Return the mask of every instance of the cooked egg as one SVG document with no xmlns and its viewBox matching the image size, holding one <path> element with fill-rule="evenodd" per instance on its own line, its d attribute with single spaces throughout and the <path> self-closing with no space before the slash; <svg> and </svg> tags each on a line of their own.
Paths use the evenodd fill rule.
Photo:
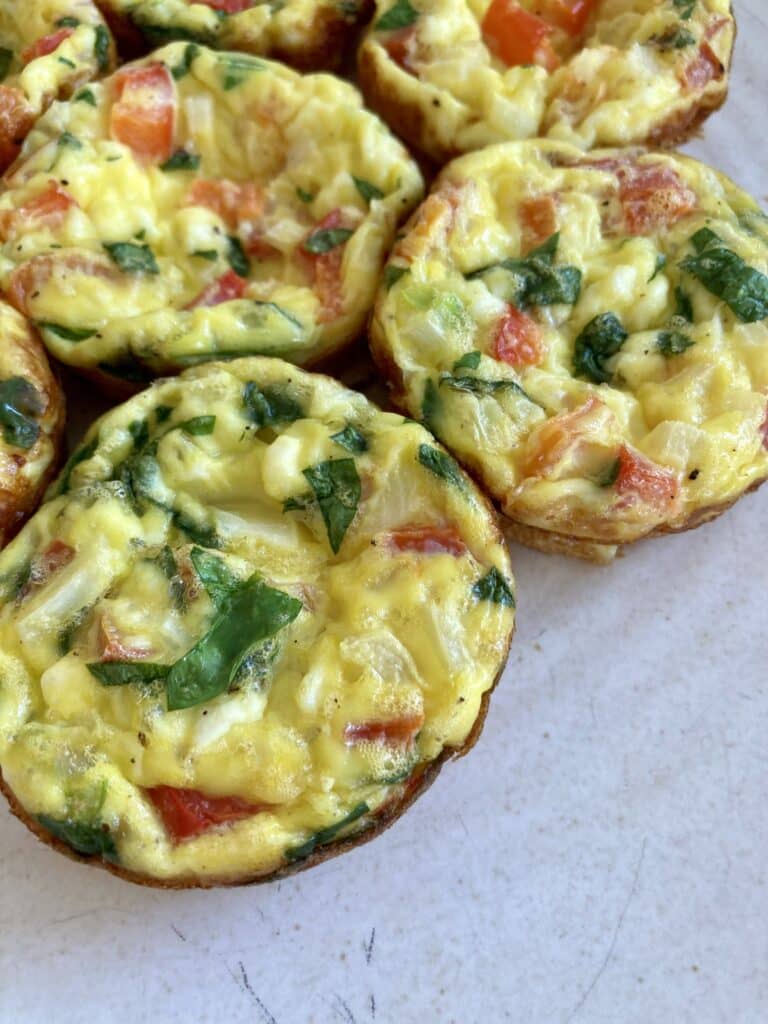
<svg viewBox="0 0 768 1024">
<path fill-rule="evenodd" d="M 588 148 L 653 142 L 666 145 L 680 140 L 725 99 L 735 28 L 729 0 L 416 0 L 377 0 L 377 13 L 359 54 L 360 82 L 371 105 L 410 142 L 438 160 L 493 143 L 542 135 Z"/>
<path fill-rule="evenodd" d="M 374 353 L 393 383 L 400 404 L 423 421 L 482 482 L 516 525 L 514 533 L 532 545 L 605 559 L 620 545 L 660 530 L 680 530 L 712 517 L 768 477 L 768 220 L 753 200 L 720 173 L 688 157 L 627 150 L 582 151 L 567 145 L 542 141 L 500 145 L 462 157 L 447 167 L 399 240 L 385 272 L 372 323 Z"/>
<path fill-rule="evenodd" d="M 216 357 L 269 354 L 304 364 L 317 360 L 357 337 L 372 304 L 380 268 L 398 223 L 420 199 L 423 184 L 416 165 L 378 119 L 366 111 L 355 88 L 327 75 L 301 76 L 285 67 L 242 54 L 222 53 L 178 42 L 78 92 L 69 103 L 58 104 L 37 122 L 0 198 L 0 216 L 4 221 L 0 259 L 0 284 L 16 307 L 36 323 L 54 356 L 76 368 L 133 384 Z"/>
<path fill-rule="evenodd" d="M 80 854 L 100 857 L 133 879 L 174 885 L 253 880 L 324 856 L 335 841 L 370 836 L 409 803 L 449 754 L 465 750 L 477 736 L 489 693 L 504 663 L 514 621 L 514 592 L 508 554 L 485 498 L 422 426 L 376 407 L 331 379 L 307 374 L 279 360 L 247 359 L 201 367 L 156 384 L 95 423 L 51 490 L 47 502 L 0 557 L 0 767 L 14 806 L 38 832 Z"/>
</svg>

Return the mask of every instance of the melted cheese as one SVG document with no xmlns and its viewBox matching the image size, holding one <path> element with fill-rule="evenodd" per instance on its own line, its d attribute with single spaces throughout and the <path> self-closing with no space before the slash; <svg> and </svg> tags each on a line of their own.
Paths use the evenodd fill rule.
<svg viewBox="0 0 768 1024">
<path fill-rule="evenodd" d="M 422 189 L 420 173 L 403 148 L 374 116 L 363 110 L 358 92 L 331 76 L 301 76 L 283 67 L 238 54 L 223 54 L 179 43 L 56 106 L 38 122 L 0 200 L 0 212 L 21 211 L 19 225 L 7 234 L 0 258 L 0 283 L 41 329 L 44 341 L 57 358 L 80 369 L 96 369 L 135 381 L 225 355 L 269 354 L 309 363 L 353 339 L 361 328 L 374 295 L 378 273 L 398 222 L 418 201 Z M 185 152 L 187 167 L 172 169 L 166 161 L 148 160 L 116 138 L 115 109 L 124 75 L 162 63 L 174 72 L 166 77 L 173 113 L 173 153 Z M 193 191 L 201 180 L 211 189 L 241 190 L 254 207 L 223 211 Z M 302 246 L 330 215 L 343 233 L 326 253 L 310 254 Z M 150 264 L 127 269 L 104 249 L 117 243 L 142 252 Z M 68 207 L 55 216 L 40 215 L 37 208 L 53 187 Z M 201 299 L 237 273 L 242 297 Z M 142 105 L 151 111 L 158 98 L 151 90 Z"/>
<path fill-rule="evenodd" d="M 493 569 L 512 587 L 508 554 L 482 496 L 465 476 L 439 476 L 422 461 L 424 445 L 434 456 L 433 440 L 419 425 L 379 411 L 360 395 L 274 360 L 253 359 L 204 366 L 158 384 L 96 422 L 44 506 L 0 558 L 6 596 L 0 612 L 0 761 L 4 777 L 29 814 L 59 821 L 77 819 L 78 808 L 99 796 L 94 814 L 113 836 L 121 865 L 140 874 L 163 879 L 243 878 L 272 872 L 313 835 L 336 825 L 363 803 L 369 808 L 353 829 L 373 824 L 378 809 L 403 797 L 408 781 L 444 752 L 464 745 L 505 657 L 513 622 L 511 599 L 497 603 L 476 587 Z M 242 581 L 259 572 L 270 586 L 301 600 L 300 614 L 278 633 L 268 668 L 231 691 L 182 710 L 168 711 L 162 683 L 103 686 L 86 667 L 105 658 L 105 630 L 133 652 L 133 659 L 171 665 L 209 631 L 216 611 L 189 558 L 204 532 L 210 554 Z M 161 784 L 271 805 L 268 811 L 174 845 L 145 790 Z M 340 459 L 354 460 L 362 494 L 336 554 L 331 550 L 328 530 L 301 469 Z M 405 716 L 424 720 L 411 744 L 344 738 L 348 723 L 388 722 Z M 391 531 L 427 525 L 452 528 L 461 540 L 458 552 L 397 547 Z M 70 548 L 69 560 L 18 598 L 7 581 L 49 549 L 53 540 Z M 260 428 L 248 413 L 249 385 L 292 411 L 282 420 Z M 367 449 L 353 454 L 332 437 L 353 426 Z M 160 556 L 169 544 L 180 575 L 169 581 Z M 184 426 L 201 417 L 216 417 L 200 434 Z"/>
<path fill-rule="evenodd" d="M 634 540 L 659 527 L 680 528 L 705 511 L 728 504 L 768 475 L 768 320 L 741 316 L 682 264 L 696 254 L 692 238 L 702 228 L 715 233 L 746 273 L 768 274 L 768 222 L 753 200 L 722 175 L 689 157 L 612 151 L 583 152 L 556 143 L 509 143 L 464 157 L 447 166 L 395 249 L 389 272 L 400 276 L 379 294 L 372 325 L 375 351 L 402 386 L 401 399 L 412 415 L 426 419 L 439 438 L 478 476 L 512 519 L 545 530 L 613 545 Z M 476 271 L 527 254 L 551 232 L 559 232 L 553 266 L 581 273 L 576 302 L 527 306 L 525 314 L 539 340 L 538 358 L 504 358 L 497 339 L 514 300 L 502 268 L 480 274 Z M 620 322 L 627 337 L 602 364 L 604 383 L 575 366 L 576 340 L 591 321 L 610 313 Z M 535 243 L 526 238 L 526 211 L 542 202 L 554 219 Z M 675 500 L 630 476 L 637 456 L 662 491 L 665 481 Z M 679 312 L 687 297 L 690 321 Z M 625 476 L 615 480 L 625 458 Z"/>
</svg>

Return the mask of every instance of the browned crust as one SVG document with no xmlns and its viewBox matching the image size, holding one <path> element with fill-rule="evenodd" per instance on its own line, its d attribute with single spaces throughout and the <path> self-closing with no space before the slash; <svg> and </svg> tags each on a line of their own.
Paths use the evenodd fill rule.
<svg viewBox="0 0 768 1024">
<path fill-rule="evenodd" d="M 498 684 L 505 668 L 515 629 L 514 623 L 509 631 L 499 663 L 499 669 L 490 687 L 482 696 L 477 716 L 464 743 L 456 748 L 445 748 L 440 755 L 407 781 L 399 798 L 388 801 L 373 816 L 373 823 L 356 834 L 321 847 L 304 859 L 286 865 L 270 873 L 243 877 L 222 877 L 162 880 L 139 874 L 95 856 L 81 855 L 42 827 L 22 806 L 4 778 L 0 767 L 0 792 L 6 797 L 11 811 L 41 841 L 73 860 L 100 867 L 125 880 L 148 887 L 167 889 L 213 888 L 257 884 L 277 880 L 307 869 L 372 840 L 396 822 L 400 817 L 435 780 L 445 762 L 465 756 L 479 739 L 487 716 L 491 695 Z M 500 518 L 492 502 L 484 492 L 477 492 L 476 498 L 490 516 L 497 542 L 504 544 Z"/>
<path fill-rule="evenodd" d="M 381 116 L 392 129 L 413 147 L 428 161 L 434 160 L 445 164 L 463 151 L 457 147 L 443 146 L 434 139 L 427 114 L 420 102 L 403 100 L 381 74 L 376 62 L 373 43 L 366 38 L 358 51 L 358 80 L 367 104 Z M 631 141 L 626 145 L 655 147 L 669 149 L 689 141 L 709 116 L 722 106 L 728 95 L 729 77 L 737 28 L 732 1 L 729 12 L 734 28 L 731 50 L 725 63 L 725 71 L 721 88 L 705 92 L 685 109 L 674 113 L 655 128 L 645 138 Z M 604 148 L 609 144 L 598 141 L 593 148 Z M 518 141 L 512 138 L 506 141 Z"/>
<path fill-rule="evenodd" d="M 16 468 L 15 478 L 20 484 L 11 488 L 0 488 L 0 546 L 4 546 L 12 539 L 39 504 L 48 485 L 57 473 L 63 458 L 66 405 L 63 389 L 50 367 L 43 344 L 30 324 L 26 323 L 24 332 L 4 339 L 4 344 L 13 348 L 13 374 L 29 379 L 44 402 L 42 417 L 54 416 L 51 425 L 47 426 L 40 422 L 40 437 L 30 450 L 0 456 L 5 460 L 12 460 Z M 19 477 L 24 465 L 39 456 L 41 445 L 52 444 L 52 458 L 44 471 L 31 487 Z"/>
</svg>

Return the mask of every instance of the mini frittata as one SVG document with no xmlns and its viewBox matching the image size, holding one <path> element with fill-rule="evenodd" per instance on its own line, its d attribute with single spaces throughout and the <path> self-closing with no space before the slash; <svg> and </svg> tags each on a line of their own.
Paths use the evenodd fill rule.
<svg viewBox="0 0 768 1024">
<path fill-rule="evenodd" d="M 93 0 L 0 0 L 0 136 L 0 172 L 12 163 L 35 120 L 54 100 L 69 97 L 77 87 L 113 69 L 115 53 L 112 38 Z"/>
<path fill-rule="evenodd" d="M 65 410 L 63 393 L 50 368 L 44 348 L 29 324 L 11 307 L 0 300 L 0 547 L 8 542 L 40 501 L 47 485 L 59 466 L 63 448 L 63 433 Z"/>
<path fill-rule="evenodd" d="M 381 268 L 399 222 L 422 197 L 422 180 L 417 166 L 377 117 L 364 110 L 356 89 L 328 75 L 302 76 L 276 63 L 177 42 L 58 103 L 37 123 L 0 197 L 0 217 L 5 220 L 0 257 L 0 285 L 13 304 L 36 323 L 49 350 L 65 364 L 132 386 L 209 359 L 267 353 L 301 364 L 313 363 L 357 337 L 372 305 Z"/>
<path fill-rule="evenodd" d="M 14 808 L 38 834 L 68 851 L 97 859 L 135 881 L 182 886 L 252 881 L 313 862 L 384 827 L 426 786 L 446 757 L 467 750 L 479 732 L 488 696 L 505 660 L 514 620 L 514 593 L 508 553 L 487 500 L 422 426 L 376 407 L 329 378 L 308 374 L 278 360 L 253 358 L 198 367 L 156 384 L 96 422 L 52 489 L 48 501 L 0 557 L 0 767 Z"/>
<path fill-rule="evenodd" d="M 721 174 L 690 158 L 653 152 L 604 150 L 586 154 L 571 146 L 541 141 L 500 145 L 460 158 L 444 170 L 430 195 L 411 220 L 386 269 L 372 324 L 374 354 L 393 382 L 398 403 L 424 421 L 485 486 L 514 522 L 513 535 L 532 545 L 607 561 L 620 546 L 656 531 L 681 530 L 713 517 L 768 476 L 768 221 L 752 199 Z"/>
<path fill-rule="evenodd" d="M 585 148 L 642 144 L 671 145 L 686 138 L 701 121 L 725 101 L 735 25 L 729 0 L 412 0 L 377 0 L 377 13 L 359 54 L 360 82 L 370 104 L 408 141 L 439 161 L 490 144 L 539 136 L 565 141 Z"/>
<path fill-rule="evenodd" d="M 278 59 L 303 70 L 333 69 L 338 66 L 348 41 L 353 38 L 357 25 L 369 10 L 371 0 L 224 0 L 96 0 L 107 18 L 122 48 L 133 57 L 141 47 L 161 45 L 173 40 L 185 40 L 227 50 L 237 50 Z"/>
</svg>

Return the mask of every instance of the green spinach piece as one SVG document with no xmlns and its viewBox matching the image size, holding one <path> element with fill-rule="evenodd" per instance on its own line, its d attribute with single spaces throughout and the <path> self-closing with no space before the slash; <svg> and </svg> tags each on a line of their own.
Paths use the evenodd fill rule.
<svg viewBox="0 0 768 1024">
<path fill-rule="evenodd" d="M 724 301 L 738 318 L 745 323 L 752 323 L 768 318 L 768 276 L 747 264 L 740 256 L 729 249 L 718 235 L 708 228 L 702 228 L 693 235 L 690 240 L 697 254 L 687 258 L 680 263 L 681 268 L 699 280 L 707 290 Z"/>
<path fill-rule="evenodd" d="M 145 684 L 165 679 L 173 666 L 165 664 L 158 664 L 140 661 L 111 661 L 105 662 L 88 663 L 86 667 L 102 686 L 119 686 L 133 684 Z"/>
<path fill-rule="evenodd" d="M 381 31 L 389 31 L 407 27 L 414 23 L 419 17 L 419 12 L 411 4 L 408 0 L 396 0 L 392 7 L 383 14 L 374 25 L 375 29 Z"/>
<path fill-rule="evenodd" d="M 310 234 L 303 243 L 304 250 L 315 255 L 325 253 L 345 243 L 354 233 L 352 229 L 338 227 L 336 228 L 321 228 Z"/>
<path fill-rule="evenodd" d="M 138 245 L 131 242 L 119 242 L 115 243 L 103 243 L 103 247 L 110 257 L 123 272 L 130 274 L 141 274 L 156 275 L 160 273 L 154 254 L 148 244 Z"/>
<path fill-rule="evenodd" d="M 650 37 L 648 42 L 663 51 L 668 50 L 684 49 L 695 44 L 696 40 L 695 36 L 687 29 L 679 25 L 673 25 L 661 34 Z"/>
<path fill-rule="evenodd" d="M 453 365 L 452 369 L 454 373 L 461 369 L 477 369 L 481 360 L 481 352 L 476 350 L 465 354 L 458 359 Z"/>
<path fill-rule="evenodd" d="M 292 862 L 304 859 L 312 854 L 317 848 L 327 844 L 336 838 L 340 832 L 370 811 L 367 803 L 361 802 L 347 815 L 337 823 L 315 833 L 302 845 L 287 849 L 285 855 L 287 861 Z"/>
<path fill-rule="evenodd" d="M 587 324 L 576 339 L 573 360 L 574 371 L 577 375 L 584 376 L 596 383 L 607 383 L 612 379 L 612 375 L 606 368 L 607 361 L 621 349 L 629 335 L 615 314 L 609 312 L 598 315 Z"/>
<path fill-rule="evenodd" d="M 216 415 L 204 415 L 195 417 L 178 424 L 178 428 L 190 436 L 209 436 L 214 432 L 216 420 Z"/>
<path fill-rule="evenodd" d="M 0 47 L 0 81 L 3 81 L 8 75 L 13 59 L 14 55 L 12 50 L 4 47 Z"/>
<path fill-rule="evenodd" d="M 472 588 L 472 596 L 478 601 L 484 600 L 493 603 L 514 608 L 516 605 L 513 591 L 509 583 L 497 568 L 493 567 L 488 573 L 474 584 Z"/>
<path fill-rule="evenodd" d="M 676 330 L 660 332 L 657 337 L 657 347 L 660 353 L 667 357 L 678 355 L 684 352 L 695 344 L 694 340 L 681 332 Z"/>
<path fill-rule="evenodd" d="M 354 458 L 347 459 L 328 460 L 303 470 L 303 474 L 307 480 L 315 496 L 326 527 L 329 543 L 334 554 L 338 553 L 346 533 L 357 511 L 361 495 L 361 485 Z"/>
<path fill-rule="evenodd" d="M 675 287 L 675 315 L 689 323 L 694 323 L 694 313 L 691 299 L 681 286 Z"/>
<path fill-rule="evenodd" d="M 689 20 L 691 17 L 695 8 L 697 0 L 672 0 L 673 5 L 680 14 L 681 20 Z"/>
<path fill-rule="evenodd" d="M 194 547 L 191 552 L 190 557 L 196 572 L 199 578 L 215 607 L 220 611 L 224 609 L 229 598 L 244 583 L 227 566 L 221 557 L 212 555 L 204 548 Z"/>
<path fill-rule="evenodd" d="M 226 257 L 232 270 L 242 278 L 247 278 L 250 271 L 250 261 L 244 250 L 242 243 L 238 237 L 234 236 L 228 236 L 228 248 Z"/>
<path fill-rule="evenodd" d="M 78 853 L 87 856 L 98 856 L 113 862 L 117 862 L 118 856 L 114 839 L 106 825 L 100 823 L 88 824 L 70 820 L 58 820 L 46 815 L 37 815 L 37 821 L 44 829 Z"/>
<path fill-rule="evenodd" d="M 462 491 L 466 491 L 466 483 L 459 467 L 453 458 L 443 451 L 426 444 L 419 445 L 417 457 L 420 464 L 434 475 Z"/>
<path fill-rule="evenodd" d="M 160 169 L 164 171 L 169 171 L 182 170 L 186 171 L 197 170 L 200 166 L 201 158 L 199 154 L 192 154 L 182 148 L 175 151 L 167 161 L 160 165 Z"/>
<path fill-rule="evenodd" d="M 266 66 L 263 62 L 245 54 L 219 54 L 219 62 L 223 68 L 223 76 L 222 83 L 224 91 L 229 91 L 240 86 L 250 77 L 251 73 L 264 70 Z"/>
<path fill-rule="evenodd" d="M 99 71 L 104 72 L 108 70 L 110 62 L 110 37 L 107 28 L 103 25 L 98 25 L 95 31 L 94 54 L 97 61 Z"/>
<path fill-rule="evenodd" d="M 171 73 L 174 79 L 178 80 L 184 77 L 189 73 L 192 64 L 200 52 L 200 47 L 191 42 L 185 48 L 181 59 L 178 64 L 170 68 Z"/>
<path fill-rule="evenodd" d="M 421 405 L 421 418 L 431 431 L 436 433 L 436 423 L 442 410 L 442 404 L 438 389 L 433 379 L 430 376 L 425 382 Z"/>
<path fill-rule="evenodd" d="M 554 266 L 560 235 L 556 232 L 542 245 L 523 258 L 511 258 L 486 266 L 466 275 L 468 280 L 482 278 L 491 273 L 499 271 L 505 272 L 504 299 L 521 309 L 531 306 L 541 306 L 561 303 L 574 304 L 580 296 L 582 276 L 581 270 L 573 266 Z"/>
<path fill-rule="evenodd" d="M 20 377 L 14 377 L 0 382 L 0 424 L 5 442 L 13 446 L 27 450 L 33 447 L 40 434 L 40 427 L 34 418 L 42 413 L 44 406 L 41 396 L 30 382 Z"/>
<path fill-rule="evenodd" d="M 154 560 L 169 582 L 169 592 L 173 606 L 178 612 L 184 612 L 187 607 L 187 597 L 184 582 L 180 575 L 175 556 L 170 546 L 166 544 Z"/>
<path fill-rule="evenodd" d="M 244 386 L 242 399 L 247 418 L 259 428 L 273 426 L 280 423 L 293 422 L 304 417 L 304 411 L 298 401 L 291 396 L 286 390 L 278 385 L 266 385 L 261 389 L 254 381 L 249 381 Z"/>
<path fill-rule="evenodd" d="M 363 453 L 369 449 L 369 443 L 365 435 L 349 423 L 343 430 L 335 434 L 331 435 L 331 440 L 352 453 L 359 454 Z"/>
<path fill-rule="evenodd" d="M 98 105 L 93 91 L 89 88 L 84 88 L 74 96 L 74 102 L 84 102 L 94 107 Z"/>
<path fill-rule="evenodd" d="M 375 199 L 382 199 L 384 196 L 384 192 L 376 186 L 364 179 L 351 175 L 356 188 L 362 199 L 368 204 Z"/>
<path fill-rule="evenodd" d="M 384 282 L 386 290 L 389 291 L 402 277 L 410 272 L 409 268 L 400 266 L 393 264 L 387 264 L 384 269 Z"/>
<path fill-rule="evenodd" d="M 36 325 L 38 329 L 47 331 L 64 340 L 72 342 L 77 342 L 85 340 L 93 336 L 96 332 L 96 328 L 75 328 L 44 321 L 38 321 Z"/>
</svg>

